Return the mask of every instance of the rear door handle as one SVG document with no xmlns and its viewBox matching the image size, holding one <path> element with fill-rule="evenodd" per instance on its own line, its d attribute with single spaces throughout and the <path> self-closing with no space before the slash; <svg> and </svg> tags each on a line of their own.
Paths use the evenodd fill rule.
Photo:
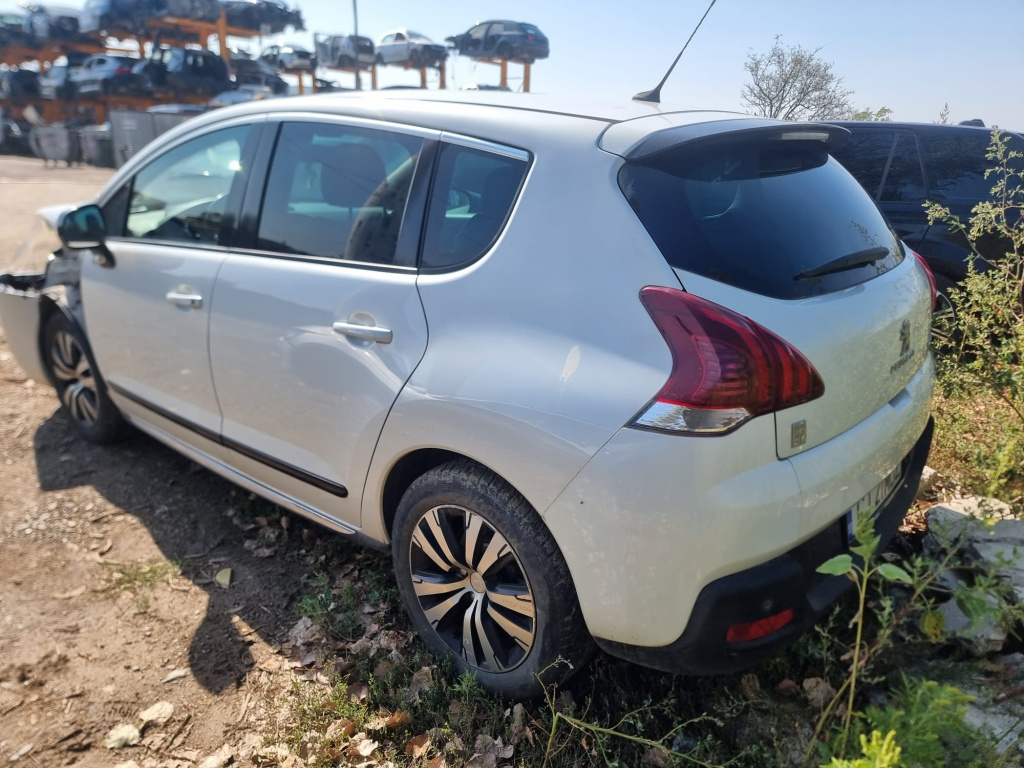
<svg viewBox="0 0 1024 768">
<path fill-rule="evenodd" d="M 333 328 L 334 332 L 349 337 L 384 344 L 388 344 L 392 342 L 393 336 L 393 332 L 389 329 L 377 326 L 368 326 L 345 322 L 333 322 Z"/>
<path fill-rule="evenodd" d="M 185 308 L 198 309 L 202 307 L 203 299 L 201 295 L 190 293 L 183 293 L 172 291 L 166 294 L 166 300 L 175 305 Z"/>
</svg>

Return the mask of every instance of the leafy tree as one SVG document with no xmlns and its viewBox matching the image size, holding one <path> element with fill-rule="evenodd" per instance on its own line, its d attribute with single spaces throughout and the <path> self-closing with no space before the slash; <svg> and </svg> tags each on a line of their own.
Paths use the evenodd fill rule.
<svg viewBox="0 0 1024 768">
<path fill-rule="evenodd" d="M 790 46 L 782 45 L 781 36 L 776 36 L 772 49 L 764 54 L 749 53 L 744 67 L 752 79 L 742 87 L 741 99 L 745 107 L 757 115 L 786 120 L 847 119 L 855 113 L 850 99 L 854 92 L 844 87 L 842 78 L 835 74 L 832 63 L 819 58 L 820 49 L 808 50 L 798 45 Z"/>
<path fill-rule="evenodd" d="M 854 113 L 851 119 L 858 121 L 868 121 L 891 122 L 891 117 L 893 110 L 884 106 L 874 112 L 869 106 Z"/>
</svg>

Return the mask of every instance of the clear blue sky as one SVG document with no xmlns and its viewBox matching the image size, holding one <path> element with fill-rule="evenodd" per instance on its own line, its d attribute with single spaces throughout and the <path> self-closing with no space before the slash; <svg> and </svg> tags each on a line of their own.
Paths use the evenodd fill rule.
<svg viewBox="0 0 1024 768">
<path fill-rule="evenodd" d="M 740 110 L 739 92 L 746 77 L 743 64 L 748 52 L 769 50 L 777 33 L 787 42 L 821 50 L 854 92 L 858 107 L 890 106 L 897 120 L 933 121 L 946 101 L 955 120 L 979 117 L 988 123 L 1024 131 L 1024 42 L 1024 0 L 719 0 L 663 91 L 664 102 Z M 569 93 L 623 99 L 655 85 L 705 10 L 709 0 L 473 0 L 359 0 L 359 32 L 374 39 L 396 27 L 410 27 L 439 41 L 487 18 L 508 18 L 537 24 L 551 40 L 552 57 L 533 66 L 531 91 L 558 94 Z M 351 0 L 300 0 L 309 32 L 279 36 L 276 40 L 311 45 L 312 32 L 350 32 L 352 27 Z M 457 58 L 450 62 L 449 87 L 498 81 L 498 68 Z M 418 74 L 381 67 L 380 85 L 418 84 Z M 337 72 L 330 77 L 351 86 L 352 76 Z M 519 77 L 518 66 L 510 66 L 510 76 Z"/>
</svg>

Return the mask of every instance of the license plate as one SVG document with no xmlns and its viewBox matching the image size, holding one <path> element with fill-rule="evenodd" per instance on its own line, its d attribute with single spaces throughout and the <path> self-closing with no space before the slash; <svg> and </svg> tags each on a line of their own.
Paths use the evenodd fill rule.
<svg viewBox="0 0 1024 768">
<path fill-rule="evenodd" d="M 902 481 L 904 467 L 902 463 L 889 473 L 883 480 L 864 496 L 852 507 L 846 513 L 847 540 L 851 543 L 854 539 L 857 524 L 866 514 L 874 517 Z"/>
</svg>

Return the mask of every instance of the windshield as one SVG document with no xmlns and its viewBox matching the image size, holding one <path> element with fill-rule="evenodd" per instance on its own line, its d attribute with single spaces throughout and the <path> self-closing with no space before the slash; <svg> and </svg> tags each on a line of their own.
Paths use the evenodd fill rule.
<svg viewBox="0 0 1024 768">
<path fill-rule="evenodd" d="M 521 30 L 526 34 L 540 37 L 544 37 L 543 36 L 539 29 L 535 26 L 530 24 L 521 24 Z"/>
<path fill-rule="evenodd" d="M 409 32 L 408 35 L 409 39 L 413 41 L 425 43 L 432 43 L 431 39 L 424 35 L 414 32 Z"/>
</svg>

